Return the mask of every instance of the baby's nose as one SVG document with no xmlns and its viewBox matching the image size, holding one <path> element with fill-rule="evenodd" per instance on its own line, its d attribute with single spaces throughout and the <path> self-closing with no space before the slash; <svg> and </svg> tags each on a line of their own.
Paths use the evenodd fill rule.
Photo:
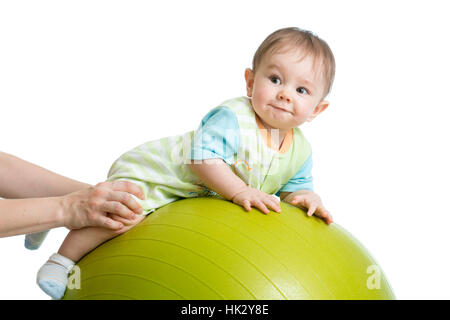
<svg viewBox="0 0 450 320">
<path fill-rule="evenodd" d="M 280 92 L 278 95 L 278 99 L 283 100 L 284 100 L 289 103 L 291 102 L 291 100 L 284 92 Z"/>
</svg>

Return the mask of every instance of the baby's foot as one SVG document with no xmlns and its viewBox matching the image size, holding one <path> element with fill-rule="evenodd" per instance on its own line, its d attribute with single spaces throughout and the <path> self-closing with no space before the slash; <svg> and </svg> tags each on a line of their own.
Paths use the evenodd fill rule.
<svg viewBox="0 0 450 320">
<path fill-rule="evenodd" d="M 62 298 L 65 292 L 68 279 L 68 275 L 75 263 L 71 260 L 59 254 L 53 254 L 49 259 L 39 270 L 37 276 L 37 283 L 42 290 L 47 294 L 53 298 L 58 300 Z"/>
<path fill-rule="evenodd" d="M 45 239 L 49 231 L 49 230 L 46 231 L 29 234 L 28 233 L 25 237 L 25 242 L 24 246 L 28 249 L 31 250 L 35 250 L 39 248 Z"/>
</svg>

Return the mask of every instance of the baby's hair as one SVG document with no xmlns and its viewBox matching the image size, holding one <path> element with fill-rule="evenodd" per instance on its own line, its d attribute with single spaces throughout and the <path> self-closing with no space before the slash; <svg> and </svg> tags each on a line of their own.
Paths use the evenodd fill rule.
<svg viewBox="0 0 450 320">
<path fill-rule="evenodd" d="M 314 59 L 314 68 L 317 61 L 319 60 L 322 70 L 322 74 L 326 83 L 323 97 L 327 96 L 331 89 L 335 73 L 335 61 L 333 53 L 326 42 L 310 31 L 304 30 L 295 27 L 291 27 L 278 30 L 269 35 L 260 45 L 254 55 L 252 66 L 253 71 L 255 74 L 263 57 L 266 53 L 273 54 L 278 52 L 285 48 L 291 49 L 293 48 L 302 50 L 305 56 L 312 55 Z"/>
</svg>

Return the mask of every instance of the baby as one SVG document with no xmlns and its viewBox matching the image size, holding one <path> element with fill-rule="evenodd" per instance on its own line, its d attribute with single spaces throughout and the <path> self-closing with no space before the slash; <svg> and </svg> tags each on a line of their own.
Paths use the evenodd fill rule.
<svg viewBox="0 0 450 320">
<path fill-rule="evenodd" d="M 280 214 L 281 208 L 277 195 L 281 200 L 308 210 L 307 215 L 315 214 L 328 224 L 332 223 L 332 217 L 323 205 L 319 196 L 313 192 L 311 147 L 298 127 L 306 121 L 311 121 L 328 107 L 329 103 L 324 100 L 330 90 L 334 76 L 335 64 L 333 55 L 327 44 L 311 32 L 293 28 L 286 28 L 274 32 L 265 39 L 254 55 L 252 69 L 245 69 L 247 96 L 228 100 L 211 110 L 203 119 L 198 129 L 180 136 L 170 137 L 146 143 L 124 154 L 112 165 L 107 180 L 128 180 L 140 186 L 145 193 L 145 200 L 138 200 L 142 205 L 144 214 L 131 216 L 128 220 L 118 216 L 111 216 L 124 225 L 120 231 L 112 231 L 102 228 L 87 228 L 71 231 L 56 254 L 52 255 L 40 269 L 37 276 L 38 285 L 54 299 L 60 299 L 64 294 L 70 270 L 83 256 L 104 242 L 132 228 L 143 220 L 147 214 L 164 205 L 182 198 L 212 196 L 232 201 L 248 211 L 254 206 L 267 215 L 270 209 Z"/>
</svg>

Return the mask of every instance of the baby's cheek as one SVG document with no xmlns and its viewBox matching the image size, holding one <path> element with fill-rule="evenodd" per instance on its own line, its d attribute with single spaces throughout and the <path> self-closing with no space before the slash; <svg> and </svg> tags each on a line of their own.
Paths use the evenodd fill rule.
<svg viewBox="0 0 450 320">
<path fill-rule="evenodd" d="M 300 111 L 298 112 L 296 112 L 294 116 L 294 120 L 297 126 L 303 123 L 308 120 L 309 114 L 308 112 Z"/>
<path fill-rule="evenodd" d="M 274 94 L 271 89 L 267 87 L 262 85 L 258 85 L 257 87 L 256 85 L 253 91 L 253 95 L 252 102 L 253 100 L 256 102 L 260 105 L 265 104 Z"/>
<path fill-rule="evenodd" d="M 260 99 L 257 98 L 259 97 L 253 96 L 252 99 L 252 105 L 254 112 L 258 114 L 260 116 L 265 112 L 264 108 L 264 104 L 262 104 Z"/>
</svg>

